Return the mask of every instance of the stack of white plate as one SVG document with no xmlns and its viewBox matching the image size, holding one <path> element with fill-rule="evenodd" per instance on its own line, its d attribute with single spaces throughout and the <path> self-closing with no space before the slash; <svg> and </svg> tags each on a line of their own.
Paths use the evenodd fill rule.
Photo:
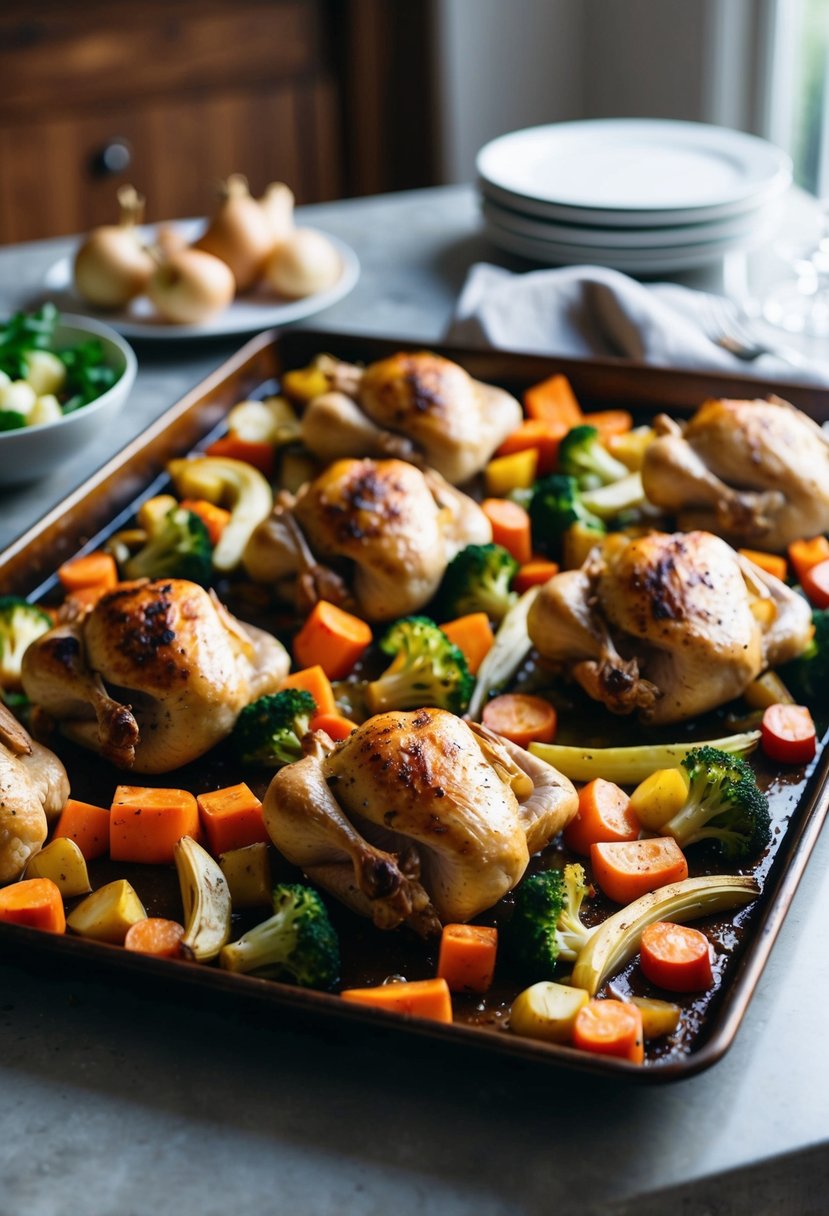
<svg viewBox="0 0 829 1216">
<path fill-rule="evenodd" d="M 497 138 L 478 152 L 477 167 L 487 234 L 498 247 L 546 265 L 600 264 L 633 274 L 659 274 L 710 264 L 736 249 L 750 249 L 768 240 L 779 225 L 783 194 L 791 183 L 792 161 L 783 151 L 756 137 L 726 128 L 667 120 L 609 119 L 555 124 L 520 130 Z"/>
</svg>

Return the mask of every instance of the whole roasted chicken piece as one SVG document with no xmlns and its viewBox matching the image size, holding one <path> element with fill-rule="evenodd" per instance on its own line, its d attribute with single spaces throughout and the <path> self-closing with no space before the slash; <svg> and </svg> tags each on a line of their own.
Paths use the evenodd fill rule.
<svg viewBox="0 0 829 1216">
<path fill-rule="evenodd" d="M 31 644 L 24 657 L 22 671 L 24 690 L 33 703 L 59 724 L 65 736 L 104 755 L 116 765 L 143 773 L 165 773 L 197 758 L 229 734 L 242 708 L 263 694 L 277 690 L 291 663 L 283 646 L 269 634 L 235 619 L 211 592 L 183 579 L 126 582 L 107 593 L 84 619 L 56 626 Z"/>
<path fill-rule="evenodd" d="M 618 715 L 639 711 L 643 718 L 657 725 L 678 722 L 719 706 L 740 695 L 763 670 L 799 655 L 811 638 L 810 610 L 805 600 L 779 581 L 736 553 L 726 542 L 704 531 L 682 534 L 651 533 L 634 540 L 616 533 L 594 550 L 580 569 L 557 574 L 541 589 L 530 611 L 527 630 L 540 655 L 563 668 L 590 696 Z"/>
<path fill-rule="evenodd" d="M 53 753 L 33 740 L 0 700 L 0 885 L 19 879 L 31 857 L 42 847 L 47 835 L 48 823 L 60 813 L 69 795 L 69 782 L 63 764 Z"/>
<path fill-rule="evenodd" d="M 439 931 L 441 923 L 466 921 L 497 902 L 523 875 L 531 854 L 545 846 L 577 813 L 578 799 L 572 784 L 555 769 L 482 727 L 468 723 L 443 710 L 427 708 L 410 712 L 391 712 L 372 717 L 336 747 L 319 731 L 308 737 L 308 755 L 277 772 L 267 792 L 263 810 L 268 831 L 277 848 L 314 881 L 381 928 L 391 929 L 405 922 L 425 936 Z"/>
<path fill-rule="evenodd" d="M 316 362 L 329 379 L 331 390 L 311 400 L 301 419 L 301 441 L 320 458 L 327 461 L 349 456 L 395 456 L 434 468 L 453 484 L 463 484 L 483 468 L 497 447 L 521 423 L 522 411 L 518 401 L 502 389 L 473 380 L 462 367 L 443 357 L 427 352 L 394 354 L 363 369 L 325 356 Z"/>
<path fill-rule="evenodd" d="M 708 400 L 684 426 L 661 414 L 653 423 L 658 436 L 645 450 L 642 478 L 647 498 L 657 506 L 677 514 L 679 525 L 710 528 L 734 543 L 782 553 L 791 541 L 829 531 L 829 437 L 813 420 L 783 400 Z"/>
<path fill-rule="evenodd" d="M 467 544 L 491 541 L 491 525 L 478 505 L 432 470 L 422 471 L 401 460 L 345 459 L 335 462 L 293 496 L 281 494 L 273 514 L 256 528 L 244 552 L 244 567 L 254 580 L 278 585 L 284 595 L 295 598 L 304 609 L 320 598 L 352 606 L 369 620 L 389 620 L 416 612 L 434 596 L 449 561 Z"/>
</svg>

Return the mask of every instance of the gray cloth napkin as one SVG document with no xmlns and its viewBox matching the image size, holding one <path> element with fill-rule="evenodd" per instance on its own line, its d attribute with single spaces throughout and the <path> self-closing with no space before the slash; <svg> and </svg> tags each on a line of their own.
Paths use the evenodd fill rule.
<svg viewBox="0 0 829 1216">
<path fill-rule="evenodd" d="M 796 367 L 770 354 L 749 362 L 736 357 L 706 338 L 700 323 L 705 302 L 703 293 L 670 283 L 645 285 L 615 270 L 594 266 L 579 266 L 515 273 L 481 262 L 471 268 L 446 335 L 447 341 L 464 346 L 504 348 L 524 352 L 579 357 L 620 357 L 656 365 L 697 370 L 719 370 L 744 376 L 821 385 L 829 385 L 829 362 L 815 362 L 806 367 Z"/>
</svg>

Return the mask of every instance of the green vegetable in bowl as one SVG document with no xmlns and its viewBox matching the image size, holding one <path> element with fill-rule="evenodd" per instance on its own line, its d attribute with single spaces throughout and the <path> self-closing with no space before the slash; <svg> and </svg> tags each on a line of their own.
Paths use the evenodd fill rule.
<svg viewBox="0 0 829 1216">
<path fill-rule="evenodd" d="M 55 350 L 55 332 L 61 316 L 53 304 L 47 303 L 33 313 L 18 312 L 0 328 L 0 432 L 57 420 L 93 401 L 113 387 L 121 374 L 105 362 L 103 347 L 98 338 L 90 338 L 60 350 Z"/>
</svg>

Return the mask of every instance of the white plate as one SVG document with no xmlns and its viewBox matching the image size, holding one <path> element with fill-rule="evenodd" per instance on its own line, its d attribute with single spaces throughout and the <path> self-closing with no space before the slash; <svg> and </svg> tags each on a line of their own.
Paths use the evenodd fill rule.
<svg viewBox="0 0 829 1216">
<path fill-rule="evenodd" d="M 127 309 L 112 312 L 94 309 L 79 298 L 72 286 L 72 258 L 67 256 L 54 263 L 45 274 L 44 287 L 59 309 L 87 315 L 103 321 L 126 337 L 174 340 L 186 338 L 227 336 L 258 331 L 288 324 L 313 315 L 337 302 L 349 293 L 358 281 L 360 268 L 357 256 L 352 248 L 331 234 L 325 233 L 340 255 L 342 266 L 340 278 L 330 290 L 297 300 L 281 300 L 262 289 L 256 289 L 237 299 L 225 310 L 201 325 L 178 325 L 161 322 L 147 297 L 140 297 L 130 303 Z M 173 225 L 190 241 L 197 239 L 205 225 L 205 220 L 187 220 Z"/>
<path fill-rule="evenodd" d="M 619 226 L 646 226 L 685 223 L 740 214 L 786 188 L 791 180 L 791 160 L 783 151 L 758 138 L 725 128 L 667 120 L 607 119 L 549 125 L 512 132 L 489 143 L 478 153 L 477 170 L 489 193 L 501 202 L 551 218 Z"/>
<path fill-rule="evenodd" d="M 512 208 L 503 207 L 485 196 L 482 201 L 482 210 L 485 217 L 519 235 L 566 244 L 573 244 L 605 250 L 637 250 L 685 247 L 715 241 L 738 242 L 750 234 L 760 224 L 766 225 L 772 217 L 782 217 L 782 200 L 774 200 L 765 206 L 739 216 L 712 222 L 670 227 L 619 229 L 573 224 L 557 223 L 524 214 Z"/>
<path fill-rule="evenodd" d="M 762 228 L 756 230 L 742 242 L 713 242 L 673 249 L 629 250 L 601 250 L 591 247 L 540 240 L 515 233 L 488 219 L 485 223 L 486 236 L 498 247 L 542 265 L 552 266 L 569 265 L 601 265 L 630 274 L 664 274 L 709 265 L 719 260 L 736 248 L 748 249 L 768 241 L 769 233 Z"/>
</svg>

